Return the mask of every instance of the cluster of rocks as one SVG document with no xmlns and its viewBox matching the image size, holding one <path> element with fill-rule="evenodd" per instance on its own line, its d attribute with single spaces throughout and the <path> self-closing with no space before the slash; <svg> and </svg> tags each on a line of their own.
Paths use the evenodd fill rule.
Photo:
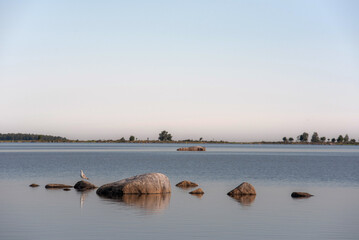
<svg viewBox="0 0 359 240">
<path fill-rule="evenodd" d="M 188 147 L 178 148 L 177 151 L 206 151 L 206 148 L 201 146 L 190 146 L 192 147 Z"/>
<path fill-rule="evenodd" d="M 183 180 L 185 181 L 182 181 L 176 184 L 176 186 L 184 189 L 193 188 L 198 186 L 198 184 L 187 180 Z M 199 189 L 196 189 L 188 193 L 191 194 L 202 195 L 204 194 L 204 190 L 203 192 L 202 188 L 197 188 Z"/>
<path fill-rule="evenodd" d="M 45 185 L 45 188 L 48 189 L 62 189 L 65 191 L 70 191 L 72 187 L 73 188 L 76 189 L 80 191 L 83 191 L 97 188 L 98 187 L 89 182 L 83 180 L 78 182 L 74 185 L 75 186 L 64 184 L 52 183 Z M 33 183 L 28 186 L 34 188 L 36 187 L 39 187 L 39 185 L 35 183 Z"/>
<path fill-rule="evenodd" d="M 111 198 L 123 198 L 124 195 L 137 195 L 160 194 L 166 194 L 171 193 L 171 187 L 170 182 L 167 176 L 161 173 L 146 173 L 103 185 L 99 188 L 93 184 L 84 180 L 77 182 L 74 186 L 63 184 L 58 184 L 52 183 L 45 186 L 46 189 L 62 189 L 68 192 L 72 187 L 80 191 L 83 191 L 98 188 L 96 192 L 99 196 Z M 256 194 L 255 188 L 249 182 L 244 182 L 226 194 L 236 199 L 241 203 L 245 204 L 249 204 L 254 201 Z M 187 180 L 185 180 L 176 184 L 176 186 L 185 189 L 198 187 L 198 184 Z M 313 195 L 303 192 L 293 192 L 290 197 L 297 198 L 307 198 L 313 196 Z M 204 194 L 204 192 L 200 187 L 188 193 L 200 196 Z M 29 187 L 38 187 L 38 184 L 32 183 Z M 125 197 L 125 199 L 131 199 L 133 198 Z M 140 199 L 147 199 L 143 197 Z"/>
</svg>

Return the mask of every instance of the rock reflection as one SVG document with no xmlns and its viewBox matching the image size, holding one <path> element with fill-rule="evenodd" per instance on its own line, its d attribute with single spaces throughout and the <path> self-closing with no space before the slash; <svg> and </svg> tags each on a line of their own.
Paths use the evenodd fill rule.
<svg viewBox="0 0 359 240">
<path fill-rule="evenodd" d="M 250 206 L 254 201 L 256 197 L 256 195 L 233 195 L 235 196 L 230 196 L 234 199 L 240 203 L 241 205 L 246 206 Z"/>
<path fill-rule="evenodd" d="M 108 201 L 115 202 L 123 203 L 129 206 L 131 206 L 146 210 L 155 211 L 163 210 L 167 208 L 168 207 L 170 202 L 171 194 L 144 194 L 140 195 L 134 194 L 126 194 L 122 196 L 114 199 L 106 198 Z"/>
</svg>

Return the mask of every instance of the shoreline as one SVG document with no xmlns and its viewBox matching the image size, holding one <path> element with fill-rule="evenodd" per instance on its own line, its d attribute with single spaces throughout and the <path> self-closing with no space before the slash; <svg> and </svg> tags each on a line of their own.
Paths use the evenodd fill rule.
<svg viewBox="0 0 359 240">
<path fill-rule="evenodd" d="M 0 141 L 0 145 L 2 143 L 104 143 L 129 144 L 190 144 L 194 145 L 209 144 L 225 144 L 258 145 L 270 145 L 268 144 L 275 145 L 317 145 L 340 146 L 359 146 L 359 142 L 354 143 L 350 142 L 346 143 L 340 143 L 324 142 L 320 143 L 304 142 L 271 142 L 267 141 L 253 142 L 238 142 L 216 141 L 169 141 L 147 140 L 128 141 L 106 140 L 78 140 L 56 141 L 45 141 L 23 140 L 17 141 Z"/>
</svg>

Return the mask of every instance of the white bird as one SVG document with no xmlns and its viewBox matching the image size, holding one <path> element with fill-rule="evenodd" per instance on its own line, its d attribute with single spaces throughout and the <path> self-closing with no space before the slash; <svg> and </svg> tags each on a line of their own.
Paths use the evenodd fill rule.
<svg viewBox="0 0 359 240">
<path fill-rule="evenodd" d="M 81 172 L 80 171 L 80 176 L 82 179 L 86 179 L 89 180 L 89 177 L 88 179 L 82 170 L 80 170 Z"/>
</svg>

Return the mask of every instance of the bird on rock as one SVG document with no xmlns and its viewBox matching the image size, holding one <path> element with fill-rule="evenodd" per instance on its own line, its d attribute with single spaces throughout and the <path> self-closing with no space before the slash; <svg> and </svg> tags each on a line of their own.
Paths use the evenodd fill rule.
<svg viewBox="0 0 359 240">
<path fill-rule="evenodd" d="M 80 170 L 80 176 L 82 179 L 86 179 L 89 180 L 88 176 L 87 178 L 86 176 L 82 170 Z"/>
</svg>

